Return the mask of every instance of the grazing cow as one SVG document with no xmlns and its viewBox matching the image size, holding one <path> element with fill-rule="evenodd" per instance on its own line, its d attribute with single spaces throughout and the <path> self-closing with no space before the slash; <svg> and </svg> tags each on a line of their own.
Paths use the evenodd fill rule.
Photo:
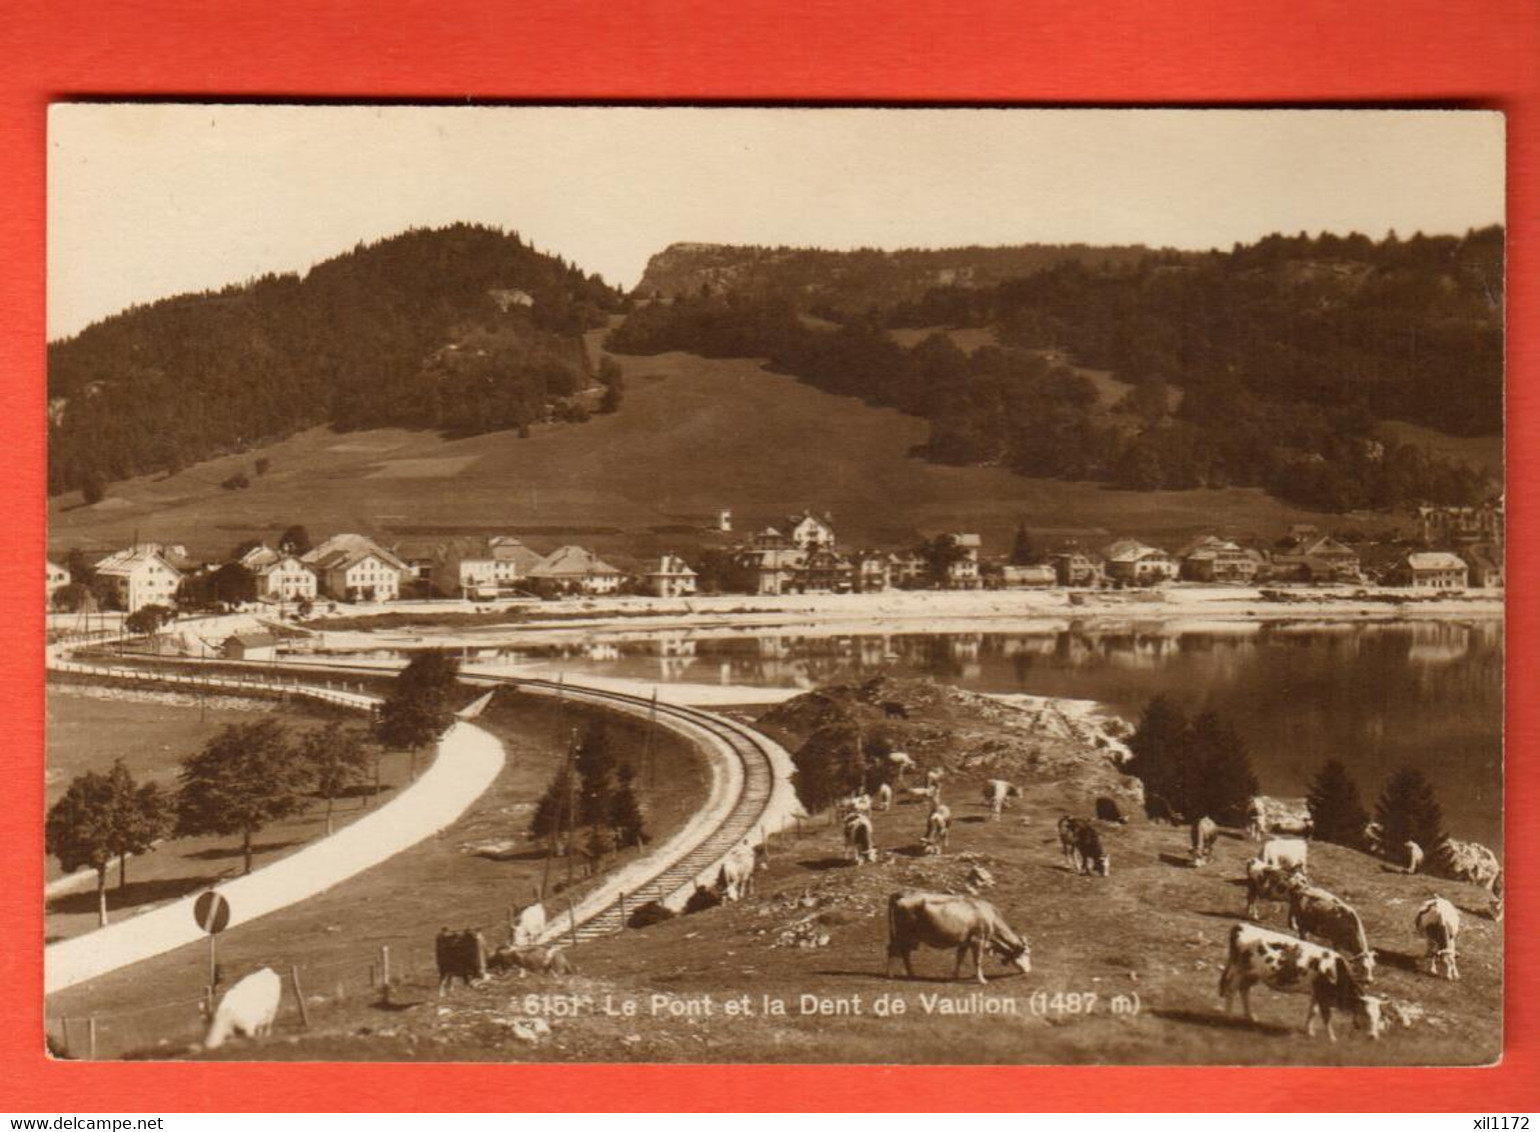
<svg viewBox="0 0 1540 1132">
<path fill-rule="evenodd" d="M 233 1035 L 238 1033 L 253 1038 L 266 1036 L 270 1032 L 279 1007 L 281 995 L 281 979 L 272 969 L 264 967 L 245 976 L 234 984 L 221 998 L 204 1041 L 206 1049 L 218 1049 Z"/>
<path fill-rule="evenodd" d="M 1007 781 L 996 779 L 990 779 L 984 784 L 982 793 L 985 803 L 991 810 L 992 820 L 1000 821 L 1004 809 L 1012 798 L 1021 798 L 1021 788 Z"/>
<path fill-rule="evenodd" d="M 520 979 L 532 972 L 538 974 L 550 974 L 564 977 L 573 975 L 572 965 L 561 948 L 535 946 L 524 948 L 507 947 L 499 949 L 488 957 L 488 969 L 495 971 L 518 971 Z"/>
<path fill-rule="evenodd" d="M 1232 1010 L 1235 993 L 1239 992 L 1247 1021 L 1256 1022 L 1249 999 L 1250 988 L 1259 982 L 1280 991 L 1306 993 L 1309 997 L 1305 1030 L 1312 1037 L 1315 1031 L 1315 1016 L 1318 1012 L 1324 1020 L 1329 1040 L 1337 1041 L 1332 1018 L 1333 1010 L 1352 1011 L 1356 1028 L 1366 1030 L 1371 1039 L 1377 1040 L 1384 1028 L 1383 998 L 1364 994 L 1343 957 L 1330 949 L 1253 925 L 1237 923 L 1230 933 L 1227 961 L 1221 977 L 1219 991 L 1224 1011 Z"/>
<path fill-rule="evenodd" d="M 908 718 L 908 713 L 906 708 L 902 703 L 895 701 L 884 701 L 881 705 L 885 718 Z"/>
<path fill-rule="evenodd" d="M 1104 849 L 1098 832 L 1092 823 L 1082 821 L 1077 823 L 1075 830 L 1075 851 L 1079 859 L 1079 871 L 1088 875 L 1094 872 L 1104 877 L 1110 876 L 1110 857 Z"/>
<path fill-rule="evenodd" d="M 1459 980 L 1456 946 L 1460 923 L 1459 912 L 1452 903 L 1440 896 L 1435 896 L 1423 904 L 1416 913 L 1415 922 L 1416 930 L 1426 941 L 1430 975 L 1438 976 L 1441 968 L 1444 977 L 1449 980 Z"/>
<path fill-rule="evenodd" d="M 1247 900 L 1245 913 L 1248 919 L 1254 920 L 1258 919 L 1258 903 L 1264 902 L 1290 903 L 1294 888 L 1308 886 L 1308 880 L 1303 873 L 1271 865 L 1261 860 L 1253 859 L 1246 864 Z"/>
<path fill-rule="evenodd" d="M 1117 824 L 1126 824 L 1127 820 L 1116 801 L 1110 797 L 1103 796 L 1095 798 L 1095 814 L 1097 819 L 1106 822 Z"/>
<path fill-rule="evenodd" d="M 521 909 L 516 913 L 512 921 L 510 935 L 510 945 L 517 947 L 529 946 L 536 943 L 547 927 L 547 917 L 543 904 L 536 902 Z"/>
<path fill-rule="evenodd" d="M 965 957 L 972 951 L 977 981 L 987 983 L 982 967 L 984 951 L 988 950 L 1023 973 L 1031 972 L 1029 943 L 1011 929 L 994 905 L 975 896 L 910 892 L 898 892 L 890 896 L 888 912 L 889 933 L 884 974 L 891 978 L 894 959 L 901 959 L 907 976 L 913 979 L 912 952 L 921 945 L 942 949 L 956 948 L 955 978 L 959 977 Z"/>
<path fill-rule="evenodd" d="M 439 979 L 439 996 L 452 991 L 453 979 L 461 979 L 468 987 L 486 978 L 487 972 L 485 944 L 481 932 L 470 929 L 451 931 L 446 927 L 441 929 L 435 940 L 435 956 Z"/>
<path fill-rule="evenodd" d="M 752 893 L 756 861 L 753 847 L 747 843 L 739 843 L 723 860 L 715 886 L 718 894 L 728 901 L 734 902 Z"/>
<path fill-rule="evenodd" d="M 1501 868 L 1494 877 L 1489 887 L 1490 903 L 1490 916 L 1496 922 L 1501 922 L 1503 918 L 1504 890 L 1504 879 L 1503 872 Z"/>
<path fill-rule="evenodd" d="M 1151 794 L 1146 797 L 1145 808 L 1147 816 L 1152 821 L 1158 823 L 1162 822 L 1174 826 L 1180 824 L 1178 816 L 1168 802 L 1160 795 Z"/>
<path fill-rule="evenodd" d="M 1406 874 L 1416 874 L 1424 864 L 1425 856 L 1420 846 L 1414 841 L 1408 840 L 1404 845 L 1407 861 L 1405 868 Z"/>
<path fill-rule="evenodd" d="M 893 790 L 890 784 L 885 782 L 879 785 L 875 793 L 875 807 L 883 811 L 887 811 L 891 809 L 893 802 Z"/>
<path fill-rule="evenodd" d="M 853 814 L 846 821 L 844 825 L 845 844 L 852 854 L 853 863 L 858 866 L 867 861 L 875 862 L 877 858 L 871 821 L 866 815 Z"/>
<path fill-rule="evenodd" d="M 940 793 L 938 786 L 927 786 L 925 787 L 913 787 L 905 788 L 905 796 L 915 800 L 922 800 L 934 803 L 939 801 Z"/>
<path fill-rule="evenodd" d="M 896 751 L 889 753 L 888 758 L 889 764 L 895 768 L 899 781 L 902 782 L 907 772 L 915 769 L 916 764 L 911 756 L 904 752 Z"/>
<path fill-rule="evenodd" d="M 1264 843 L 1257 857 L 1264 863 L 1289 871 L 1305 873 L 1308 863 L 1308 843 L 1302 839 L 1292 838 L 1269 839 Z"/>
<path fill-rule="evenodd" d="M 1203 867 L 1211 859 L 1213 847 L 1218 836 L 1218 826 L 1211 818 L 1205 815 L 1194 822 L 1191 828 L 1191 853 L 1194 867 Z"/>
<path fill-rule="evenodd" d="M 1269 820 L 1265 831 L 1267 835 L 1283 834 L 1289 837 L 1305 839 L 1312 839 L 1315 831 L 1315 824 L 1313 819 L 1308 817 L 1303 819 L 1283 818 Z"/>
<path fill-rule="evenodd" d="M 949 807 L 936 802 L 929 815 L 923 840 L 926 853 L 940 855 L 948 845 L 951 813 Z"/>
<path fill-rule="evenodd" d="M 1247 832 L 1254 840 L 1262 841 L 1273 834 L 1283 834 L 1295 837 L 1312 837 L 1314 832 L 1314 822 L 1305 803 L 1299 800 L 1290 800 L 1258 795 L 1249 800 L 1247 811 Z"/>
<path fill-rule="evenodd" d="M 1289 927 L 1303 940 L 1313 935 L 1322 938 L 1353 965 L 1354 973 L 1366 984 L 1373 984 L 1376 956 L 1368 944 L 1362 921 L 1356 910 L 1335 895 L 1317 887 L 1302 885 L 1290 889 Z"/>
<path fill-rule="evenodd" d="M 1068 815 L 1064 815 L 1059 820 L 1057 825 L 1061 847 L 1067 866 L 1073 871 L 1078 871 L 1078 864 L 1076 846 L 1078 828 L 1080 824 L 1078 820 Z"/>
</svg>

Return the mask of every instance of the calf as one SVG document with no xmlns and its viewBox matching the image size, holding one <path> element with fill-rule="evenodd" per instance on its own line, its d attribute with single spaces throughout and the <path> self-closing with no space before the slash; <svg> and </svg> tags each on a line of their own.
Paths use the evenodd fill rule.
<svg viewBox="0 0 1540 1132">
<path fill-rule="evenodd" d="M 218 1049 L 233 1035 L 238 1033 L 253 1038 L 265 1036 L 270 1033 L 281 999 L 281 979 L 271 968 L 264 967 L 245 976 L 234 984 L 221 998 L 204 1041 L 206 1049 Z"/>
<path fill-rule="evenodd" d="M 1290 903 L 1295 888 L 1309 885 L 1304 873 L 1281 868 L 1253 858 L 1246 866 L 1247 900 L 1245 913 L 1248 919 L 1254 920 L 1258 919 L 1258 903 L 1263 902 Z"/>
<path fill-rule="evenodd" d="M 893 790 L 890 784 L 884 782 L 878 786 L 875 795 L 875 807 L 885 812 L 891 809 L 893 802 Z"/>
<path fill-rule="evenodd" d="M 852 854 L 853 862 L 857 867 L 867 861 L 875 862 L 877 858 L 871 821 L 866 815 L 852 814 L 846 821 L 844 825 L 845 844 Z"/>
<path fill-rule="evenodd" d="M 1362 921 L 1356 910 L 1336 896 L 1323 889 L 1306 885 L 1295 885 L 1290 890 L 1289 926 L 1302 940 L 1314 935 L 1322 938 L 1353 965 L 1355 974 L 1366 984 L 1373 984 L 1376 958 L 1367 941 Z"/>
<path fill-rule="evenodd" d="M 901 959 L 907 976 L 913 979 L 912 952 L 921 945 L 942 949 L 956 948 L 956 959 L 953 978 L 959 977 L 964 960 L 970 951 L 973 955 L 976 977 L 981 984 L 987 982 L 981 966 L 986 949 L 1023 973 L 1031 973 L 1029 944 L 1011 929 L 994 905 L 975 896 L 905 892 L 890 895 L 888 911 L 889 934 L 886 955 L 885 974 L 891 978 L 894 959 Z"/>
<path fill-rule="evenodd" d="M 1213 846 L 1217 838 L 1218 832 L 1217 824 L 1208 816 L 1203 816 L 1193 823 L 1191 830 L 1191 853 L 1194 866 L 1199 867 L 1206 865 L 1211 858 Z"/>
<path fill-rule="evenodd" d="M 446 927 L 441 929 L 435 940 L 435 956 L 439 979 L 438 992 L 440 996 L 452 990 L 453 981 L 458 977 L 468 987 L 485 979 L 487 974 L 486 951 L 482 933 L 470 929 L 452 931 Z"/>
<path fill-rule="evenodd" d="M 940 854 L 945 851 L 949 840 L 950 808 L 937 802 L 933 807 L 928 817 L 923 843 L 927 854 Z"/>
<path fill-rule="evenodd" d="M 1009 803 L 1012 798 L 1021 798 L 1021 791 L 1019 787 L 1005 780 L 991 779 L 984 784 L 982 792 L 985 804 L 991 809 L 992 820 L 1000 820 L 1003 810 Z"/>
<path fill-rule="evenodd" d="M 1057 825 L 1062 852 L 1068 867 L 1073 871 L 1078 871 L 1078 864 L 1076 846 L 1078 828 L 1080 824 L 1078 820 L 1068 815 L 1064 815 L 1059 820 Z"/>
<path fill-rule="evenodd" d="M 499 949 L 488 958 L 488 969 L 496 971 L 518 971 L 521 978 L 530 973 L 571 976 L 574 969 L 561 948 L 535 946 L 524 948 L 507 947 Z"/>
<path fill-rule="evenodd" d="M 1116 824 L 1126 824 L 1127 820 L 1123 814 L 1115 799 L 1105 796 L 1095 798 L 1095 815 L 1098 820 Z"/>
<path fill-rule="evenodd" d="M 1328 1039 L 1336 1042 L 1332 1014 L 1334 1010 L 1351 1011 L 1357 1028 L 1367 1030 L 1370 1039 L 1377 1040 L 1384 1028 L 1383 999 L 1365 994 L 1354 978 L 1345 959 L 1330 949 L 1253 925 L 1237 923 L 1230 933 L 1227 961 L 1220 980 L 1219 991 L 1224 1011 L 1231 1011 L 1238 990 L 1247 1021 L 1256 1022 L 1249 999 L 1250 988 L 1259 982 L 1280 991 L 1307 993 L 1309 997 L 1305 1031 L 1313 1037 L 1317 1012 L 1325 1020 Z"/>
<path fill-rule="evenodd" d="M 752 893 L 756 863 L 754 848 L 747 843 L 741 843 L 724 857 L 716 883 L 716 893 L 727 901 L 734 902 Z M 854 816 L 861 816 L 858 811 Z"/>
<path fill-rule="evenodd" d="M 1452 903 L 1440 896 L 1434 896 L 1421 906 L 1415 916 L 1415 928 L 1426 942 L 1430 974 L 1438 976 L 1441 970 L 1447 980 L 1459 980 L 1456 946 L 1460 923 L 1459 912 Z"/>
</svg>

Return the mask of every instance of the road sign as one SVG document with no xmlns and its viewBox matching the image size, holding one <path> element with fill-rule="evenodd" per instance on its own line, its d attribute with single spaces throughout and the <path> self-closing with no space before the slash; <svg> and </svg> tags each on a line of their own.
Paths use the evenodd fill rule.
<svg viewBox="0 0 1540 1132">
<path fill-rule="evenodd" d="M 194 915 L 199 927 L 211 935 L 217 935 L 229 926 L 231 911 L 229 903 L 225 897 L 217 892 L 210 890 L 199 896 L 194 905 Z"/>
</svg>

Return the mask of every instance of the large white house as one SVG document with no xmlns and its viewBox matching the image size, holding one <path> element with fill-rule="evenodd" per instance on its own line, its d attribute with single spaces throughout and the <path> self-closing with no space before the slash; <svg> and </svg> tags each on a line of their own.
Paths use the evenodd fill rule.
<svg viewBox="0 0 1540 1132">
<path fill-rule="evenodd" d="M 657 559 L 649 561 L 640 573 L 647 593 L 666 598 L 695 594 L 697 587 L 697 573 L 676 555 L 664 554 Z"/>
<path fill-rule="evenodd" d="M 827 513 L 821 517 L 815 516 L 810 511 L 788 520 L 789 536 L 792 543 L 797 549 L 805 551 L 813 549 L 833 549 L 836 541 L 831 518 Z"/>
<path fill-rule="evenodd" d="M 433 552 L 432 583 L 437 592 L 450 596 L 459 596 L 472 600 L 487 600 L 517 594 L 532 569 L 542 561 L 543 557 L 516 538 L 509 536 L 495 536 L 489 539 L 455 539 L 438 545 Z"/>
<path fill-rule="evenodd" d="M 590 551 L 578 546 L 568 545 L 557 549 L 529 571 L 528 578 L 532 586 L 541 593 L 552 594 L 582 593 L 587 594 L 610 594 L 619 590 L 625 576 L 623 572 L 603 561 Z"/>
<path fill-rule="evenodd" d="M 294 555 L 264 546 L 251 549 L 241 558 L 240 564 L 252 574 L 255 586 L 255 596 L 258 600 L 287 601 L 314 600 L 319 592 L 316 572 Z"/>
<path fill-rule="evenodd" d="M 331 537 L 305 554 L 300 560 L 316 572 L 322 592 L 335 600 L 354 601 L 391 601 L 399 597 L 402 579 L 411 571 L 405 562 L 367 537 L 356 534 L 339 534 Z"/>
<path fill-rule="evenodd" d="M 1163 549 L 1149 546 L 1133 539 L 1121 539 L 1107 546 L 1102 553 L 1105 562 L 1104 571 L 1109 579 L 1127 584 L 1145 585 L 1170 580 L 1176 577 L 1179 571 L 1179 565 L 1173 556 Z"/>
<path fill-rule="evenodd" d="M 158 545 L 137 545 L 115 552 L 95 564 L 96 576 L 108 584 L 115 604 L 125 612 L 131 613 L 150 605 L 174 606 L 176 593 L 182 578 L 181 572 L 166 559 Z"/>
</svg>

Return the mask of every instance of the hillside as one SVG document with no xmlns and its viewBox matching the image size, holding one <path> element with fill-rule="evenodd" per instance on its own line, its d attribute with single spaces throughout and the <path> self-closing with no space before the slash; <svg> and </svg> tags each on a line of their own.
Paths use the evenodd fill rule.
<svg viewBox="0 0 1540 1132">
<path fill-rule="evenodd" d="M 699 293 L 704 289 L 756 297 L 794 300 L 803 310 L 841 320 L 875 307 L 887 308 L 919 299 L 936 286 L 983 287 L 1073 261 L 1096 269 L 1131 267 L 1152 250 L 1141 246 L 1038 245 L 925 249 L 831 251 L 813 248 L 746 246 L 679 242 L 652 256 L 634 294 L 647 298 Z"/>
<path fill-rule="evenodd" d="M 619 302 L 617 294 L 596 278 L 525 244 L 517 235 L 467 224 L 436 230 L 415 230 L 343 253 L 298 275 L 267 276 L 215 293 L 177 296 L 120 313 L 48 348 L 50 494 L 157 472 L 174 472 L 215 455 L 237 452 L 323 423 L 345 429 L 393 425 L 466 434 L 533 424 L 589 384 L 590 374 L 579 338 Z"/>
<path fill-rule="evenodd" d="M 807 507 L 833 511 L 842 541 L 849 545 L 912 543 L 916 530 L 978 530 L 990 551 L 1004 550 L 1023 515 L 1040 538 L 1127 533 L 1171 541 L 1218 524 L 1271 537 L 1292 522 L 1324 521 L 1319 513 L 1282 504 L 1255 489 L 1138 493 L 1110 491 L 1096 484 L 1024 478 L 1001 468 L 940 466 L 909 455 L 929 434 L 925 420 L 822 391 L 766 369 L 756 360 L 667 355 L 616 358 L 625 373 L 626 396 L 619 410 L 578 425 L 535 425 L 526 439 L 512 430 L 450 440 L 425 430 L 375 429 L 342 434 L 321 426 L 246 453 L 192 465 L 169 477 L 144 476 L 113 485 L 106 500 L 85 506 L 74 492 L 49 501 L 50 550 L 107 549 L 138 537 L 183 543 L 196 553 L 223 554 L 248 537 L 272 539 L 292 522 L 313 532 L 354 530 L 387 536 L 425 538 L 477 531 L 515 532 L 542 551 L 570 541 L 637 554 L 687 546 L 719 508 L 732 508 L 740 531 Z M 268 460 L 269 471 L 238 493 L 220 489 L 219 482 L 258 459 Z"/>
<path fill-rule="evenodd" d="M 1016 711 L 948 688 L 906 683 L 883 685 L 879 696 L 905 705 L 904 729 L 936 737 L 919 761 L 950 768 L 944 794 L 955 815 L 948 853 L 925 857 L 919 845 L 927 808 L 913 801 L 874 816 L 879 863 L 853 868 L 837 830 L 820 817 L 770 844 L 769 865 L 749 899 L 571 949 L 575 977 L 501 978 L 440 1001 L 424 979 L 403 987 L 392 1010 L 318 996 L 309 1034 L 286 1019 L 274 1040 L 220 1050 L 219 1057 L 292 1059 L 827 1063 L 1486 1064 L 1497 1058 L 1501 1042 L 1501 927 L 1488 917 L 1485 893 L 1470 885 L 1395 873 L 1366 855 L 1318 842 L 1310 845 L 1311 877 L 1359 908 L 1382 965 L 1372 991 L 1390 998 L 1396 1023 L 1380 1042 L 1368 1042 L 1343 1021 L 1337 1044 L 1302 1034 L 1303 1001 L 1262 988 L 1252 994 L 1259 1025 L 1220 1011 L 1216 991 L 1230 927 L 1243 918 L 1244 891 L 1236 882 L 1255 847 L 1232 829 L 1221 837 L 1209 868 L 1189 867 L 1187 829 L 1149 823 L 1127 803 L 1128 825 L 1098 824 L 1112 861 L 1110 877 L 1079 876 L 1064 865 L 1054 824 L 1063 812 L 1089 816 L 1095 796 L 1120 781 L 1091 729 L 1048 710 Z M 988 986 L 951 978 L 952 955 L 923 947 L 915 956 L 916 979 L 884 978 L 887 898 L 896 890 L 965 891 L 971 885 L 999 908 L 1031 945 L 1032 973 L 1019 975 L 987 960 Z M 1411 925 L 1416 907 L 1436 890 L 1462 909 L 1459 983 L 1429 978 Z M 979 799 L 982 778 L 1015 778 L 1025 795 L 995 823 Z M 779 732 L 795 737 L 824 717 L 813 695 L 772 710 Z M 1282 907 L 1264 905 L 1261 922 L 1280 929 Z"/>
</svg>

